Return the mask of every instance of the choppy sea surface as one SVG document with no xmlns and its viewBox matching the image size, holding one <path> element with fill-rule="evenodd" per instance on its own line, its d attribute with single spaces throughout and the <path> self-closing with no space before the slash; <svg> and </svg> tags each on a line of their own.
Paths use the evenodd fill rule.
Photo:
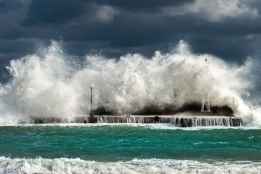
<svg viewBox="0 0 261 174">
<path fill-rule="evenodd" d="M 15 125 L 0 126 L 0 173 L 17 174 L 23 173 L 54 174 L 54 173 L 83 174 L 87 173 L 94 174 L 130 174 L 143 173 L 148 174 L 197 173 L 214 174 L 226 173 L 230 174 L 235 173 L 245 174 L 261 173 L 261 129 L 255 128 L 193 128 L 179 129 L 168 126 L 158 125 L 154 126 L 140 125 L 136 125 L 98 124 L 94 126 L 88 125 L 74 124 L 68 125 L 33 125 L 13 126 Z"/>
</svg>

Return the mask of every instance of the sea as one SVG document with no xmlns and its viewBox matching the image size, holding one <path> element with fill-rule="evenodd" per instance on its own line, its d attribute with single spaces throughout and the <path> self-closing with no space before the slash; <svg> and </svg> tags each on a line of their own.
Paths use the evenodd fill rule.
<svg viewBox="0 0 261 174">
<path fill-rule="evenodd" d="M 25 125 L 6 125 L 0 126 L 0 174 L 176 174 L 224 174 L 222 173 L 231 174 L 237 173 L 242 174 L 261 174 L 261 129 L 252 127 L 228 128 L 230 127 L 212 127 L 176 128 L 170 125 L 156 124 L 147 125 L 143 124 L 45 124 L 41 125 L 27 124 Z"/>
</svg>

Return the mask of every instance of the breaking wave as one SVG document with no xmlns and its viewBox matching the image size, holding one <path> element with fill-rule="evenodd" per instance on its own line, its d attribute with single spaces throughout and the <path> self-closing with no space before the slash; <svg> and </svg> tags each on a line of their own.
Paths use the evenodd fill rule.
<svg viewBox="0 0 261 174">
<path fill-rule="evenodd" d="M 79 159 L 70 159 L 66 158 L 48 159 L 41 158 L 31 159 L 13 159 L 4 157 L 0 157 L 0 173 L 7 173 L 18 174 L 22 173 L 27 174 L 35 173 L 42 174 L 84 174 L 88 173 L 103 174 L 147 174 L 171 174 L 175 173 L 180 174 L 186 173 L 187 174 L 192 174 L 196 173 L 199 174 L 203 173 L 220 174 L 232 174 L 239 173 L 243 174 L 254 173 L 259 173 L 261 169 L 261 163 L 259 162 L 242 161 L 230 162 L 203 162 L 187 160 L 167 160 L 153 159 L 135 160 L 123 162 L 105 162 L 87 161 Z"/>
<path fill-rule="evenodd" d="M 21 121 L 26 122 L 35 117 L 58 117 L 68 121 L 73 120 L 76 116 L 89 114 L 90 108 L 90 87 L 93 87 L 94 108 L 102 107 L 119 114 L 126 113 L 133 113 L 138 112 L 148 106 L 154 106 L 160 108 L 167 106 L 171 106 L 180 107 L 187 103 L 207 101 L 216 106 L 228 106 L 233 109 L 235 115 L 243 118 L 245 122 L 261 123 L 261 119 L 255 116 L 259 113 L 258 109 L 252 110 L 251 101 L 245 100 L 249 93 L 248 91 L 253 87 L 253 83 L 248 79 L 253 63 L 250 58 L 242 65 L 232 65 L 227 63 L 215 56 L 207 54 L 196 54 L 191 51 L 188 44 L 181 40 L 176 48 L 170 53 L 163 54 L 156 50 L 154 57 L 147 58 L 139 54 L 128 54 L 117 59 L 111 59 L 98 55 L 87 55 L 81 64 L 73 61 L 70 56 L 64 53 L 59 43 L 54 42 L 46 49 L 44 49 L 39 53 L 28 55 L 20 59 L 12 60 L 8 68 L 11 78 L 6 84 L 0 84 L 0 122 L 4 123 L 8 122 L 12 123 Z"/>
</svg>

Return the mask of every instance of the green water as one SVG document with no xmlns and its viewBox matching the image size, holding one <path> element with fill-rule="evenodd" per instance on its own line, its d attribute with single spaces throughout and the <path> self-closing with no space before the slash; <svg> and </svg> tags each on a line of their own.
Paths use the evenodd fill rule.
<svg viewBox="0 0 261 174">
<path fill-rule="evenodd" d="M 224 129 L 200 130 L 196 130 L 190 131 L 186 130 L 160 129 L 151 129 L 143 127 L 115 126 L 79 127 L 58 127 L 53 126 L 49 127 L 34 126 L 32 127 L 0 127 L 0 156 L 15 158 L 35 158 L 39 157 L 48 158 L 57 158 L 61 157 L 72 158 L 79 158 L 87 160 L 104 161 L 127 161 L 135 158 L 140 159 L 148 159 L 155 158 L 159 159 L 214 160 L 240 160 L 261 161 L 261 130 Z"/>
</svg>

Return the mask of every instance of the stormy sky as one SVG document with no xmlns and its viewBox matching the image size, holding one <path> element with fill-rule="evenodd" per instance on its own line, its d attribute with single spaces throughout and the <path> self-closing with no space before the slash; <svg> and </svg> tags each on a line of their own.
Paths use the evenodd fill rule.
<svg viewBox="0 0 261 174">
<path fill-rule="evenodd" d="M 117 57 L 124 54 L 137 52 L 147 56 L 152 55 L 156 49 L 165 52 L 171 50 L 179 40 L 186 40 L 192 47 L 194 52 L 199 53 L 210 53 L 218 56 L 228 61 L 241 63 L 249 56 L 258 57 L 260 53 L 259 45 L 261 44 L 261 0 L 255 0 L 150 0 L 79 0 L 0 0 L 0 56 L 1 70 L 12 59 L 17 59 L 24 55 L 35 52 L 38 48 L 49 44 L 51 40 L 57 40 L 61 42 L 66 51 L 70 54 L 77 56 L 82 56 L 88 53 L 100 53 L 109 57 Z"/>
</svg>

